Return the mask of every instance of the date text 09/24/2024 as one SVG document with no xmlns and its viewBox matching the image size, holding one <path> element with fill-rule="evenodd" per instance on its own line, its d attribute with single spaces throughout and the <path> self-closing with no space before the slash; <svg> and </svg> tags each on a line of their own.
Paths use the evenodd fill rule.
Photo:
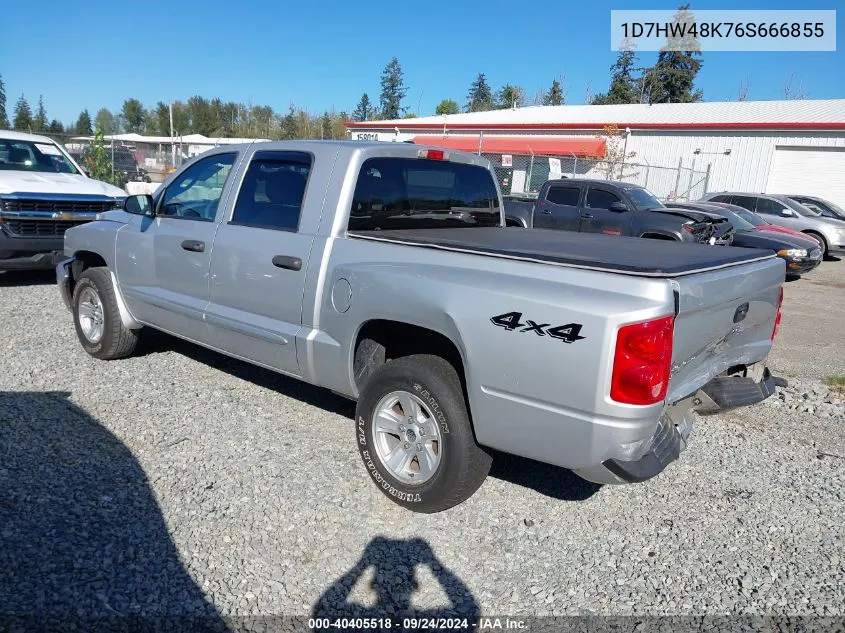
<svg viewBox="0 0 845 633">
<path fill-rule="evenodd" d="M 391 630 L 402 631 L 447 631 L 480 630 L 521 630 L 527 628 L 525 621 L 511 618 L 489 617 L 476 618 L 478 619 L 458 618 L 405 618 L 401 619 L 383 618 L 313 618 L 308 621 L 308 628 L 314 631 L 321 630 L 368 630 L 387 631 Z"/>
</svg>

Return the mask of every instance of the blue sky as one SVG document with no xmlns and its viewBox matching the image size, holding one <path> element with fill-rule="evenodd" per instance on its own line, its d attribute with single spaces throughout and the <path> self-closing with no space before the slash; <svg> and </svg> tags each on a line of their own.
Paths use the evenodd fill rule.
<svg viewBox="0 0 845 633">
<path fill-rule="evenodd" d="M 365 90 L 377 102 L 380 72 L 393 55 L 399 57 L 409 91 L 404 106 L 421 115 L 431 114 L 441 98 L 453 98 L 463 105 L 470 82 L 483 71 L 494 88 L 508 82 L 523 86 L 529 96 L 565 73 L 568 103 L 583 103 L 588 87 L 595 93 L 608 88 L 608 69 L 617 55 L 609 49 L 610 9 L 628 8 L 627 3 L 596 0 L 587 3 L 436 0 L 417 2 L 369 0 L 362 2 L 255 0 L 239 3 L 219 0 L 116 2 L 112 0 L 86 0 L 74 3 L 2 2 L 4 28 L 0 40 L 0 74 L 6 83 L 8 115 L 22 92 L 34 107 L 42 93 L 49 117 L 68 123 L 85 107 L 93 113 L 103 105 L 117 112 L 125 98 L 138 97 L 148 108 L 157 101 L 184 100 L 195 94 L 272 107 L 283 112 L 291 102 L 315 112 L 330 108 L 351 111 Z M 697 83 L 707 100 L 736 100 L 741 81 L 750 79 L 749 99 L 777 99 L 791 73 L 810 98 L 845 98 L 842 79 L 845 57 L 838 37 L 837 52 L 752 53 L 705 52 Z M 692 2 L 692 9 L 836 9 L 838 2 L 786 2 L 772 0 L 740 2 Z M 675 8 L 677 2 L 639 2 L 634 7 L 645 9 Z M 656 53 L 642 53 L 641 63 L 652 63 Z"/>
</svg>

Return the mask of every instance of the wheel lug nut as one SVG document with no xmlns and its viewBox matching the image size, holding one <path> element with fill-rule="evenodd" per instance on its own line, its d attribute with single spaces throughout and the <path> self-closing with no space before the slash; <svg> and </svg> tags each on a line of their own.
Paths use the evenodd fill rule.
<svg viewBox="0 0 845 633">
<path fill-rule="evenodd" d="M 400 431 L 405 431 L 406 429 L 405 425 L 401 425 L 400 423 L 399 428 Z"/>
<path fill-rule="evenodd" d="M 410 448 L 410 443 L 406 443 L 405 442 L 404 447 L 406 450 Z"/>
<path fill-rule="evenodd" d="M 417 452 L 422 452 L 423 449 L 422 444 L 417 444 L 416 447 Z"/>
</svg>

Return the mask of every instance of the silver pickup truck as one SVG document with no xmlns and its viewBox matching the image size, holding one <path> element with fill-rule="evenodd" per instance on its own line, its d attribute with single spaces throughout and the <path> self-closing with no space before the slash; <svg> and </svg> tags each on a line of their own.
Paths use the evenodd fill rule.
<svg viewBox="0 0 845 633">
<path fill-rule="evenodd" d="M 492 448 L 572 469 L 584 478 L 601 483 L 638 482 L 659 474 L 686 446 L 694 411 L 709 413 L 756 403 L 769 396 L 779 382 L 764 366 L 779 320 L 785 265 L 772 252 L 504 227 L 501 195 L 488 162 L 481 157 L 406 144 L 339 142 L 264 142 L 214 149 L 188 162 L 151 196 L 128 196 L 124 209 L 102 213 L 97 221 L 66 231 L 64 260 L 57 266 L 58 282 L 83 348 L 97 359 L 115 359 L 131 354 L 142 328 L 151 327 L 356 399 L 355 438 L 367 473 L 391 500 L 414 511 L 436 512 L 469 498 L 488 475 Z"/>
</svg>

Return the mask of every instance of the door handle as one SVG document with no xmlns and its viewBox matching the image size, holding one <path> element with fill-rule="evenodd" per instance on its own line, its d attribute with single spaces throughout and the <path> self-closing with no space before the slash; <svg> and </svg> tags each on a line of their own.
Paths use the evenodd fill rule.
<svg viewBox="0 0 845 633">
<path fill-rule="evenodd" d="M 182 249 L 187 251 L 198 252 L 204 252 L 205 245 L 204 242 L 196 240 L 184 240 L 181 244 Z"/>
<path fill-rule="evenodd" d="M 594 215 L 589 213 L 583 213 L 581 217 L 589 219 L 594 218 Z"/>
<path fill-rule="evenodd" d="M 272 258 L 272 263 L 275 267 L 297 271 L 301 270 L 302 264 L 302 260 L 296 257 L 281 255 L 277 255 Z"/>
<path fill-rule="evenodd" d="M 552 211 L 548 209 L 543 209 L 539 212 L 542 214 L 547 215 L 551 215 L 552 213 Z"/>
</svg>

